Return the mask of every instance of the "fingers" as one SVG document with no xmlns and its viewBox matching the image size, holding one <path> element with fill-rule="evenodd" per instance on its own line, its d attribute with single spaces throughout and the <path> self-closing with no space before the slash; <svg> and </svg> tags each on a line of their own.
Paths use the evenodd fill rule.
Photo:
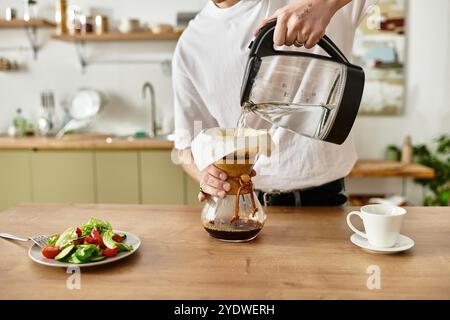
<svg viewBox="0 0 450 320">
<path fill-rule="evenodd" d="M 210 165 L 203 173 L 200 182 L 200 186 L 202 191 L 198 196 L 199 200 L 202 201 L 206 198 L 207 195 L 217 196 L 221 198 L 224 198 L 231 187 L 229 183 L 226 181 L 227 177 L 226 173 L 219 169 L 213 165 Z"/>
<path fill-rule="evenodd" d="M 288 16 L 285 14 L 280 14 L 277 19 L 277 23 L 275 28 L 274 37 L 273 41 L 276 46 L 281 46 L 285 44 L 286 42 L 287 24 L 288 20 Z"/>
<path fill-rule="evenodd" d="M 224 181 L 228 178 L 227 177 L 226 173 L 219 169 L 215 166 L 214 165 L 210 165 L 207 169 L 207 172 L 214 177 L 215 177 Z"/>
<path fill-rule="evenodd" d="M 203 179 L 204 184 L 202 187 L 203 190 L 203 186 L 207 185 L 214 188 L 225 191 L 229 191 L 230 190 L 230 186 L 228 182 L 222 180 L 215 177 L 211 175 L 207 176 Z"/>
<path fill-rule="evenodd" d="M 198 197 L 199 202 L 202 202 L 206 200 L 207 199 L 207 195 L 205 193 L 201 192 L 199 192 Z"/>
<path fill-rule="evenodd" d="M 203 193 L 207 194 L 208 195 L 217 196 L 223 199 L 226 195 L 226 191 L 225 191 L 222 189 L 217 188 L 208 184 L 203 184 L 201 188 L 202 188 Z"/>
<path fill-rule="evenodd" d="M 294 44 L 296 40 L 301 40 L 299 39 L 298 38 L 298 33 L 299 29 L 301 29 L 302 25 L 302 21 L 298 15 L 294 14 L 295 15 L 291 15 L 288 21 L 287 26 L 287 31 L 285 45 L 290 46 Z"/>
<path fill-rule="evenodd" d="M 215 168 L 207 168 L 204 173 L 200 182 L 200 186 L 202 191 L 198 193 L 198 200 L 201 202 L 205 201 L 210 195 L 219 197 L 223 199 L 226 195 L 232 186 L 227 182 L 216 177 L 225 174 L 225 181 L 227 177 L 225 173 L 218 168 L 214 167 Z M 256 171 L 251 169 L 250 178 L 256 176 Z"/>
<path fill-rule="evenodd" d="M 293 45 L 300 47 L 302 44 L 309 49 L 316 45 L 319 40 L 323 36 L 324 32 L 336 10 L 330 9 L 328 1 L 297 1 L 279 9 L 271 16 L 263 21 L 255 34 L 265 25 L 270 21 L 276 18 L 277 22 L 275 29 L 273 39 L 275 46 L 281 46 L 285 45 L 289 46 Z"/>
<path fill-rule="evenodd" d="M 259 25 L 254 33 L 254 36 L 256 36 L 259 32 L 267 23 L 271 22 L 271 21 L 276 19 L 276 17 L 277 16 L 273 15 L 271 17 L 264 19 L 260 25 Z"/>
<path fill-rule="evenodd" d="M 309 36 L 307 42 L 306 40 L 305 45 L 304 43 L 305 48 L 310 49 L 314 47 L 320 40 L 323 36 L 323 34 L 321 33 L 313 33 L 313 34 Z"/>
</svg>

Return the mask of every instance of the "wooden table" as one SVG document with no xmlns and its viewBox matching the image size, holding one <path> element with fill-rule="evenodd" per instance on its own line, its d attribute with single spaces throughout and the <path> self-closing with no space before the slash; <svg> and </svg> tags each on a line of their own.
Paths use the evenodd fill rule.
<svg viewBox="0 0 450 320">
<path fill-rule="evenodd" d="M 46 267 L 33 262 L 26 256 L 30 244 L 0 239 L 0 299 L 257 299 L 450 299 L 450 208 L 409 208 L 403 231 L 417 242 L 411 251 L 395 255 L 374 255 L 361 250 L 349 241 L 350 231 L 346 225 L 345 216 L 352 208 L 270 208 L 266 225 L 258 238 L 254 242 L 237 244 L 220 242 L 208 236 L 200 225 L 200 207 L 188 206 L 96 205 L 21 205 L 0 214 L 0 231 L 22 235 L 59 232 L 71 225 L 80 225 L 92 216 L 107 219 L 117 228 L 139 234 L 143 241 L 141 249 L 133 256 L 109 266 L 81 269 L 81 290 L 65 288 L 69 275 L 66 270 Z M 369 267 L 375 265 L 381 269 L 381 289 L 369 290 L 366 285 L 369 276 L 366 272 Z"/>
</svg>

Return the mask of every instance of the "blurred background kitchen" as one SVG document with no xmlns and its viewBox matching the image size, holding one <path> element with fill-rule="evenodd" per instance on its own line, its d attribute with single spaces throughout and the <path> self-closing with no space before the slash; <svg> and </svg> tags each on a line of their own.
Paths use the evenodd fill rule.
<svg viewBox="0 0 450 320">
<path fill-rule="evenodd" d="M 179 204 L 196 203 L 197 186 L 171 160 L 171 134 L 173 130 L 173 97 L 171 85 L 171 57 L 177 41 L 188 22 L 208 0 L 132 0 L 128 1 L 110 0 L 97 1 L 87 0 L 0 0 L 0 210 L 22 202 L 174 203 Z M 357 32 L 353 60 L 365 68 L 367 77 L 365 96 L 360 113 L 353 130 L 360 161 L 347 179 L 347 189 L 354 205 L 376 201 L 414 204 L 449 205 L 450 143 L 450 2 L 446 0 L 382 0 Z"/>
</svg>

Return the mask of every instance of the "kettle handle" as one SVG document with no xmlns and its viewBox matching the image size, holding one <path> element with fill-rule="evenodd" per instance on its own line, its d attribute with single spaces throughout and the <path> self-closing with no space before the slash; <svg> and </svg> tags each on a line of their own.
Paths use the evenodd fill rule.
<svg viewBox="0 0 450 320">
<path fill-rule="evenodd" d="M 281 51 L 275 50 L 273 40 L 274 32 L 277 22 L 276 18 L 269 22 L 259 30 L 258 34 L 254 40 L 251 45 L 251 51 L 250 55 L 256 55 L 261 57 L 279 54 L 281 52 L 288 52 L 291 54 L 295 54 L 295 51 Z M 328 36 L 325 35 L 319 40 L 318 45 L 335 60 L 340 63 L 349 64 L 348 60 L 345 56 L 335 44 Z"/>
</svg>

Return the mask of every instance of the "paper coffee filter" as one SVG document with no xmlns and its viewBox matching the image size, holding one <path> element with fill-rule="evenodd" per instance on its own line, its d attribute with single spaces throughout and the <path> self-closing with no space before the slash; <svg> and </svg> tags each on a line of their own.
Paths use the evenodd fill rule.
<svg viewBox="0 0 450 320">
<path fill-rule="evenodd" d="M 237 129 L 217 128 L 210 128 L 201 131 L 192 142 L 191 149 L 195 163 L 198 169 L 202 170 L 211 164 L 224 157 L 236 152 L 238 155 L 248 153 L 252 156 L 259 154 L 263 154 L 269 157 L 273 147 L 273 142 L 269 133 L 265 130 L 258 130 L 247 128 Z M 238 130 L 238 134 L 235 133 Z"/>
</svg>

